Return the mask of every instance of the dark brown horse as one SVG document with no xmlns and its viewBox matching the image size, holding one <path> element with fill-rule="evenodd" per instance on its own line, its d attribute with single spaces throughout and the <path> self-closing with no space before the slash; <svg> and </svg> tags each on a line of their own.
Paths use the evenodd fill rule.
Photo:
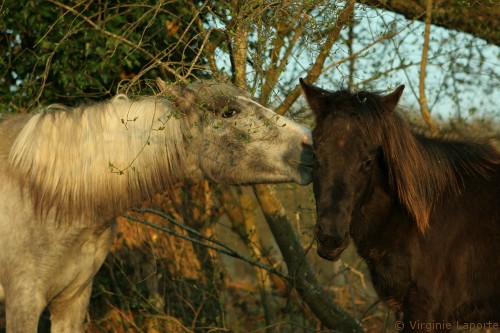
<svg viewBox="0 0 500 333">
<path fill-rule="evenodd" d="M 500 154 L 491 145 L 475 142 L 433 138 L 411 133 L 408 126 L 395 110 L 405 86 L 386 96 L 368 92 L 328 91 L 301 82 L 306 98 L 316 117 L 316 126 L 312 134 L 317 163 L 312 172 L 318 220 L 314 230 L 318 245 L 318 255 L 335 262 L 352 239 L 366 262 L 379 297 L 400 316 L 405 331 L 448 331 L 457 324 L 478 323 L 490 328 L 499 327 L 500 319 Z"/>
</svg>

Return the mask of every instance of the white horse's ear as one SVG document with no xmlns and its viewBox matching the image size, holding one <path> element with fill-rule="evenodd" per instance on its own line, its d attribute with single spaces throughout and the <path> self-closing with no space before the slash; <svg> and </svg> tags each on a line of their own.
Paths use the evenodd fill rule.
<svg viewBox="0 0 500 333">
<path fill-rule="evenodd" d="M 157 78 L 156 81 L 158 87 L 160 91 L 160 95 L 165 97 L 169 101 L 176 107 L 184 110 L 188 110 L 194 105 L 195 101 L 195 95 L 188 89 L 177 84 L 171 84 L 167 83 L 160 78 Z"/>
<path fill-rule="evenodd" d="M 166 90 L 168 87 L 167 83 L 160 78 L 158 76 L 156 79 L 156 82 L 160 91 Z"/>
<path fill-rule="evenodd" d="M 167 83 L 160 78 L 158 77 L 156 80 L 156 82 L 161 94 L 164 95 L 168 96 L 177 97 L 180 95 L 180 91 L 181 89 L 178 85 L 170 84 Z"/>
</svg>

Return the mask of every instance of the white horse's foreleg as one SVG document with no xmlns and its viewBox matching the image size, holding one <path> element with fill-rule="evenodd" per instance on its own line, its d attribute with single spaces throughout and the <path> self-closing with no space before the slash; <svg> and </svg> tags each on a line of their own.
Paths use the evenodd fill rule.
<svg viewBox="0 0 500 333">
<path fill-rule="evenodd" d="M 116 232 L 116 225 L 114 222 L 99 232 L 92 230 L 91 236 L 85 233 L 78 237 L 84 240 L 72 257 L 78 263 L 76 273 L 73 278 L 71 283 L 67 285 L 64 289 L 51 300 L 49 307 L 51 315 L 51 333 L 79 332 L 83 332 L 83 324 L 86 315 L 91 293 L 93 278 L 103 263 L 108 253 L 115 238 Z M 73 276 L 66 271 L 61 270 L 60 275 Z M 67 267 L 75 267 L 72 265 L 68 265 Z M 72 273 L 76 272 L 70 269 Z"/>
<path fill-rule="evenodd" d="M 51 333 L 58 333 L 73 332 L 78 333 L 83 332 L 83 324 L 86 315 L 91 293 L 92 283 L 89 283 L 78 293 L 69 298 L 64 298 L 64 295 L 53 300 L 50 305 L 51 323 Z"/>
<path fill-rule="evenodd" d="M 5 290 L 5 295 L 6 327 L 7 333 L 36 333 L 40 317 L 47 304 L 44 299 L 30 288 L 25 286 L 19 286 L 16 288 L 10 288 Z"/>
</svg>

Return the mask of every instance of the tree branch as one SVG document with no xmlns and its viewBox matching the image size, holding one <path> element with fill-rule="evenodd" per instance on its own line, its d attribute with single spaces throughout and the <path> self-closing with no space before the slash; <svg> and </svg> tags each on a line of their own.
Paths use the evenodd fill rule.
<svg viewBox="0 0 500 333">
<path fill-rule="evenodd" d="M 122 216 L 132 221 L 138 222 L 145 225 L 170 234 L 216 251 L 245 261 L 253 265 L 266 270 L 283 278 L 290 279 L 290 277 L 270 266 L 245 256 L 232 249 L 223 243 L 213 238 L 206 236 L 194 229 L 184 225 L 165 214 L 159 211 L 151 209 L 137 209 L 136 212 L 141 213 L 147 213 L 156 214 L 180 228 L 195 236 L 196 238 L 178 232 L 170 228 L 165 227 L 131 215 L 123 214 Z M 208 242 L 213 243 L 214 245 L 207 243 Z"/>
<path fill-rule="evenodd" d="M 307 19 L 307 15 L 304 15 L 301 20 L 299 26 L 293 30 L 293 37 L 289 42 L 281 61 L 278 65 L 280 51 L 284 44 L 285 32 L 289 33 L 293 29 L 284 28 L 284 22 L 282 25 L 282 29 L 278 30 L 278 34 L 272 52 L 270 64 L 270 68 L 266 71 L 264 83 L 262 87 L 262 92 L 259 100 L 263 105 L 267 104 L 273 90 L 282 72 L 287 64 L 288 60 L 293 49 L 305 29 Z"/>
<path fill-rule="evenodd" d="M 496 45 L 500 45 L 500 29 L 497 28 L 500 26 L 500 7 L 497 1 L 470 1 L 440 0 L 435 9 L 433 15 L 433 24 L 449 29 L 456 30 L 471 34 L 485 40 L 489 43 Z M 411 20 L 424 11 L 423 1 L 395 0 L 364 0 L 363 3 L 376 8 L 383 8 L 402 15 Z"/>
<path fill-rule="evenodd" d="M 233 83 L 237 86 L 244 88 L 246 87 L 246 67 L 247 61 L 248 39 L 248 32 L 249 18 L 247 17 L 248 3 L 238 1 L 235 9 L 236 11 L 237 19 L 234 23 L 233 41 L 232 45 L 233 73 Z"/>
<path fill-rule="evenodd" d="M 421 61 L 419 77 L 419 101 L 421 112 L 423 119 L 428 126 L 432 133 L 437 133 L 437 127 L 432 119 L 428 108 L 427 99 L 425 91 L 425 83 L 426 71 L 427 57 L 429 46 L 430 31 L 432 14 L 433 0 L 426 0 L 426 13 L 425 24 L 424 43 L 423 45 Z"/>
</svg>

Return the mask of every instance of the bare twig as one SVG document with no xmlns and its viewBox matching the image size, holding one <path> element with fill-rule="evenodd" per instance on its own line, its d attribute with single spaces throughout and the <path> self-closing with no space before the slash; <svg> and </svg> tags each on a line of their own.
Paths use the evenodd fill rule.
<svg viewBox="0 0 500 333">
<path fill-rule="evenodd" d="M 347 23 L 353 11 L 356 0 L 348 0 L 344 8 L 340 14 L 336 23 L 329 32 L 324 41 L 324 43 L 314 63 L 306 77 L 306 80 L 311 83 L 316 81 L 322 71 L 324 63 L 345 24 Z M 292 105 L 300 95 L 301 91 L 298 85 L 285 99 L 278 107 L 275 111 L 280 114 L 284 114 Z"/>
<path fill-rule="evenodd" d="M 288 59 L 290 56 L 294 47 L 303 33 L 309 16 L 305 14 L 301 17 L 300 23 L 296 29 L 293 29 L 293 36 L 289 42 L 281 59 L 279 62 L 279 57 L 280 51 L 284 44 L 285 32 L 290 33 L 291 29 L 288 28 L 279 30 L 278 26 L 278 34 L 271 55 L 270 66 L 266 72 L 265 76 L 265 80 L 262 88 L 262 92 L 260 98 L 260 103 L 267 104 L 272 91 L 278 81 L 280 75 L 283 71 L 288 63 Z"/>
<path fill-rule="evenodd" d="M 139 45 L 119 35 L 117 35 L 103 28 L 96 24 L 88 17 L 77 11 L 74 7 L 70 7 L 58 1 L 54 0 L 48 0 L 52 3 L 65 9 L 70 12 L 71 12 L 80 17 L 86 22 L 93 28 L 98 31 L 123 43 L 133 47 L 143 53 L 151 59 L 156 59 L 156 56 L 151 53 L 143 48 Z"/>
<path fill-rule="evenodd" d="M 410 21 L 398 31 L 394 32 L 385 33 L 375 40 L 369 44 L 357 51 L 329 65 L 324 67 L 321 71 L 322 73 L 332 68 L 336 67 L 342 63 L 355 58 L 369 49 L 383 41 L 387 39 L 390 39 L 395 36 L 399 34 L 405 30 L 414 23 Z"/>
<path fill-rule="evenodd" d="M 244 260 L 252 265 L 259 267 L 279 276 L 286 279 L 290 278 L 285 274 L 268 265 L 245 256 L 232 249 L 223 243 L 213 238 L 210 238 L 206 236 L 194 229 L 186 226 L 165 214 L 161 212 L 151 209 L 137 209 L 136 212 L 141 213 L 148 213 L 155 214 L 167 220 L 178 227 L 197 237 L 196 238 L 179 233 L 174 230 L 148 221 L 131 215 L 125 214 L 122 216 L 130 220 L 141 223 L 148 226 L 194 243 L 211 249 L 238 259 Z M 208 242 L 213 243 L 214 245 L 207 243 Z"/>
</svg>

